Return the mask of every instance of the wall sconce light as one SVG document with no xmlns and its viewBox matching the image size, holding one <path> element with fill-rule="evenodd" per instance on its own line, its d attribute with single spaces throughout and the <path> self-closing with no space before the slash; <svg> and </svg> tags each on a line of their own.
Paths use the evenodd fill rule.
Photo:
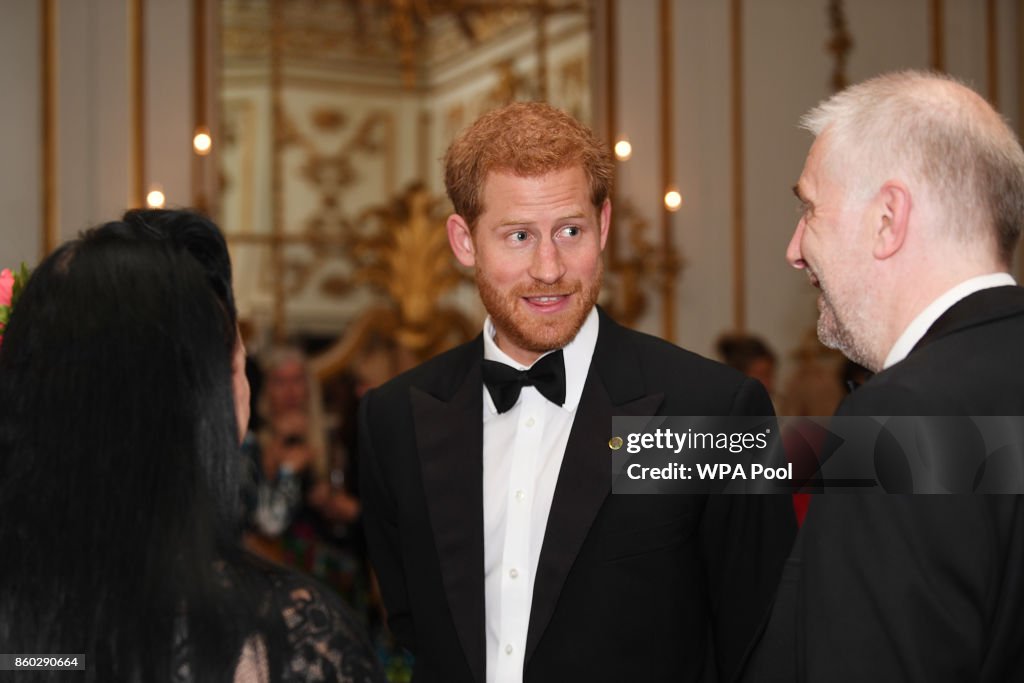
<svg viewBox="0 0 1024 683">
<path fill-rule="evenodd" d="M 632 152 L 632 147 L 630 142 L 625 138 L 621 138 L 614 144 L 614 153 L 617 160 L 622 161 L 626 161 L 630 159 Z"/>
<path fill-rule="evenodd" d="M 209 131 L 204 125 L 197 128 L 193 138 L 193 148 L 196 154 L 200 156 L 205 156 L 211 151 L 212 141 Z"/>
<path fill-rule="evenodd" d="M 153 185 L 146 196 L 146 204 L 148 208 L 155 209 L 159 209 L 164 208 L 166 200 L 164 193 L 159 185 Z"/>
<path fill-rule="evenodd" d="M 681 194 L 675 189 L 669 189 L 664 196 L 664 204 L 666 209 L 671 212 L 675 212 L 681 207 L 683 202 Z"/>
</svg>

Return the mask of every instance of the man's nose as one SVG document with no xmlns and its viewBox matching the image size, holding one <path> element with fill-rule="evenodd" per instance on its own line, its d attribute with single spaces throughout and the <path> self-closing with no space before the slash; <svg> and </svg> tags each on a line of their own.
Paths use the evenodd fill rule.
<svg viewBox="0 0 1024 683">
<path fill-rule="evenodd" d="M 805 220 L 801 218 L 796 227 L 786 250 L 786 258 L 790 265 L 795 268 L 802 269 L 806 267 L 806 263 L 802 257 L 801 247 L 805 226 Z"/>
<path fill-rule="evenodd" d="M 529 274 L 534 279 L 548 284 L 552 284 L 559 281 L 565 273 L 565 267 L 559 248 L 551 238 L 542 238 L 534 254 Z"/>
</svg>

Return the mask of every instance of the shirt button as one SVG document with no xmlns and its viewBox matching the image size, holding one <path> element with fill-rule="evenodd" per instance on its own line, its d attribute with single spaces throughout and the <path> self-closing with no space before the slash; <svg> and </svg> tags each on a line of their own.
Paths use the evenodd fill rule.
<svg viewBox="0 0 1024 683">
<path fill-rule="evenodd" d="M 511 655 L 513 651 L 513 647 L 510 643 L 505 646 L 505 650 L 506 654 Z"/>
<path fill-rule="evenodd" d="M 509 576 L 513 579 L 517 578 L 519 574 L 517 570 L 518 569 L 512 568 L 509 572 Z"/>
<path fill-rule="evenodd" d="M 529 417 L 525 422 L 526 427 L 531 428 L 535 425 L 535 421 L 533 417 Z"/>
<path fill-rule="evenodd" d="M 525 491 L 520 489 L 516 491 L 515 496 L 517 501 L 522 501 L 525 499 L 526 495 Z"/>
</svg>

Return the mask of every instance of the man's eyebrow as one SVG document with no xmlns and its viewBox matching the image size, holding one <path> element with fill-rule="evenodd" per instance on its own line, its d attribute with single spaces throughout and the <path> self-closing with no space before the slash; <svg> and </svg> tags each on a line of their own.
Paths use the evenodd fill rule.
<svg viewBox="0 0 1024 683">
<path fill-rule="evenodd" d="M 499 221 L 498 227 L 504 227 L 523 226 L 530 225 L 532 222 L 526 219 L 514 218 L 507 218 Z"/>
<path fill-rule="evenodd" d="M 512 227 L 533 225 L 534 221 L 523 218 L 510 217 L 500 221 L 498 227 Z M 588 218 L 585 210 L 573 208 L 568 211 L 565 215 L 560 216 L 557 220 L 558 222 L 572 220 L 576 221 Z"/>
<path fill-rule="evenodd" d="M 578 220 L 587 218 L 586 212 L 580 209 L 573 209 L 569 212 L 558 219 L 559 221 L 572 220 Z"/>
</svg>

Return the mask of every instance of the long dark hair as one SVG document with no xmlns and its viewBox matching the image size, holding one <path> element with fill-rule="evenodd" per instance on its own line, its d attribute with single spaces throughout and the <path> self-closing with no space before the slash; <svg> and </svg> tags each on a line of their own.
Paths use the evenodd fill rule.
<svg viewBox="0 0 1024 683">
<path fill-rule="evenodd" d="M 245 640 L 257 632 L 270 637 L 281 619 L 268 619 L 253 597 L 262 594 L 237 549 L 238 443 L 231 378 L 236 316 L 227 248 L 217 226 L 195 214 L 178 211 L 137 211 L 89 231 L 58 249 L 38 266 L 24 290 L 0 342 L 0 519 L 0 653 L 85 653 L 88 681 L 162 681 L 185 666 L 192 680 L 230 680 Z M 272 678 L 280 663 L 270 661 Z"/>
</svg>

